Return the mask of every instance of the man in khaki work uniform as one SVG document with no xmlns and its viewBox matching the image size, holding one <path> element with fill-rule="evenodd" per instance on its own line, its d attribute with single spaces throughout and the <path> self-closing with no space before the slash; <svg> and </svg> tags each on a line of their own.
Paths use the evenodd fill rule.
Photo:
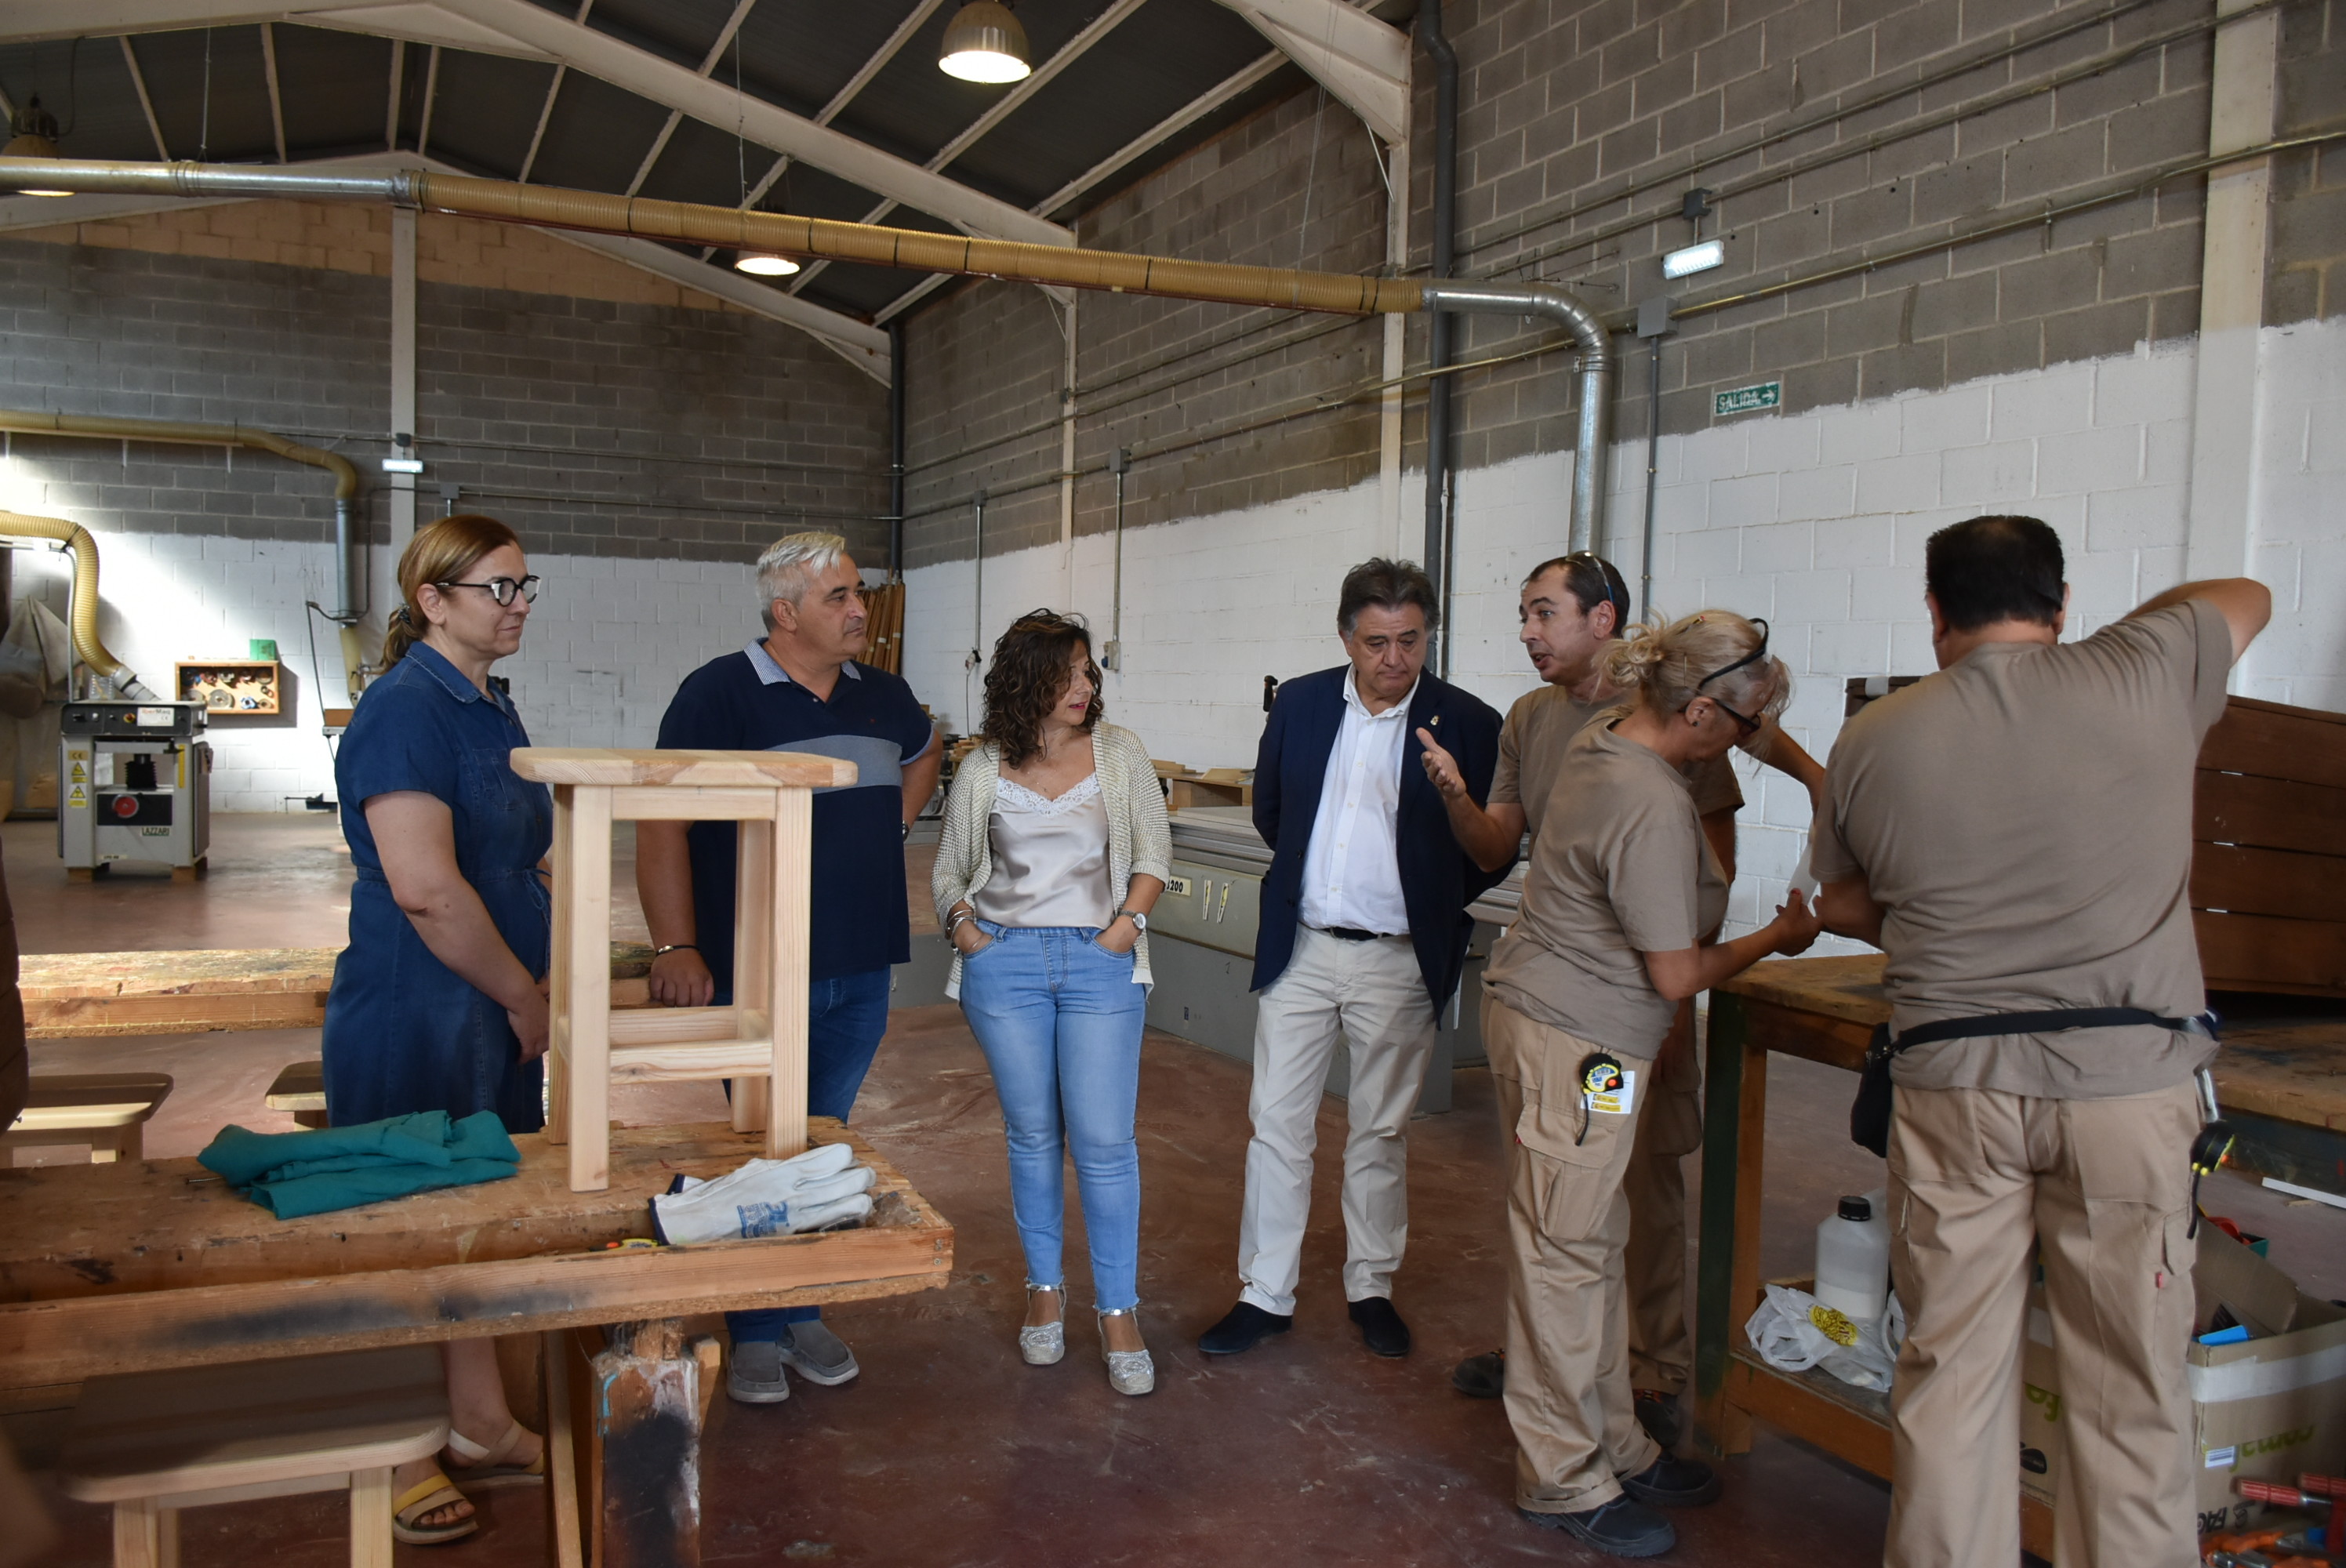
<svg viewBox="0 0 2346 1568">
<path fill-rule="evenodd" d="M 2195 583 L 2171 589 L 2081 642 L 2059 644 L 2068 598 L 2058 537 L 2035 518 L 1987 516 L 1942 530 L 1927 542 L 1926 582 L 1939 673 L 1870 705 L 1845 726 L 1831 758 L 1831 809 L 1817 820 L 1811 853 L 1827 927 L 1882 946 L 1894 1027 L 2056 1010 L 2130 1008 L 2167 1022 L 1938 1040 L 1897 1054 L 1888 1158 L 1893 1280 L 1910 1321 L 1891 1397 L 1895 1491 L 1885 1561 L 1894 1568 L 2006 1568 L 2018 1559 L 2018 1364 L 2033 1263 L 2043 1262 L 2068 1452 L 2056 1499 L 2057 1561 L 2066 1568 L 2146 1568 L 2196 1560 L 2187 1352 L 2193 1315 L 2188 1152 L 2203 1119 L 2192 1077 L 2215 1050 L 2204 1031 L 2175 1027 L 2206 1005 L 2188 899 L 2195 760 L 2203 735 L 2224 710 L 2228 671 L 2270 617 L 2270 594 L 2247 578 Z"/>
<path fill-rule="evenodd" d="M 1630 603 L 1625 580 L 1614 564 L 1590 552 L 1544 561 L 1521 585 L 1519 639 L 1543 684 L 1515 700 L 1505 719 L 1487 810 L 1460 786 L 1454 769 L 1433 773 L 1461 846 L 1486 871 L 1508 865 L 1527 829 L 1536 841 L 1566 749 L 1593 719 L 1627 698 L 1608 687 L 1597 667 L 1598 655 L 1627 628 Z M 1692 1352 L 1685 1304 L 1687 1268 L 1685 1159 L 1701 1142 L 1700 1074 L 1693 1043 L 1693 1005 L 1682 1001 L 1656 1065 L 1650 1102 L 1639 1121 L 1623 1183 L 1630 1211 L 1630 1234 L 1623 1262 L 1629 1316 L 1630 1376 L 1637 1420 L 1660 1443 L 1674 1447 L 1679 1434 L 1678 1401 L 1691 1376 Z M 1688 776 L 1700 825 L 1728 884 L 1736 875 L 1736 818 L 1744 801 L 1733 765 L 1723 756 L 1694 765 Z M 1800 783 L 1817 806 L 1823 801 L 1825 769 L 1772 722 L 1749 744 L 1750 752 Z M 1504 1391 L 1504 1354 L 1493 1351 L 1468 1358 L 1454 1370 L 1453 1386 L 1477 1397 L 1496 1398 Z"/>
</svg>

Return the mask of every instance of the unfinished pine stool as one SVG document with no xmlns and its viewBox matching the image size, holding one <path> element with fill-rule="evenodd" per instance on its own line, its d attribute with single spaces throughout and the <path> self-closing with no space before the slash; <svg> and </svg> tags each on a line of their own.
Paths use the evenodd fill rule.
<svg viewBox="0 0 2346 1568">
<path fill-rule="evenodd" d="M 34 1075 L 24 1112 L 0 1136 L 0 1164 L 13 1164 L 16 1148 L 88 1145 L 93 1164 L 143 1158 L 143 1126 L 171 1092 L 175 1080 L 163 1074 Z"/>
<path fill-rule="evenodd" d="M 570 1145 L 570 1186 L 576 1192 L 607 1188 L 610 1081 L 733 1078 L 733 1125 L 740 1131 L 765 1130 L 768 1157 L 787 1157 L 806 1148 L 806 1054 L 812 789 L 852 786 L 855 765 L 828 757 L 778 751 L 529 748 L 510 754 L 515 774 L 554 788 L 548 1138 Z M 612 1012 L 609 978 L 612 826 L 619 820 L 733 820 L 739 825 L 732 1005 Z"/>
<path fill-rule="evenodd" d="M 449 1425 L 444 1369 L 436 1348 L 426 1345 L 95 1379 L 85 1383 L 63 1446 L 58 1475 L 65 1493 L 79 1501 L 113 1503 L 115 1568 L 170 1568 L 177 1563 L 178 1512 L 184 1508 L 343 1489 L 351 1497 L 351 1559 L 353 1568 L 389 1568 L 393 1562 L 393 1466 L 432 1455 L 446 1443 Z"/>
</svg>

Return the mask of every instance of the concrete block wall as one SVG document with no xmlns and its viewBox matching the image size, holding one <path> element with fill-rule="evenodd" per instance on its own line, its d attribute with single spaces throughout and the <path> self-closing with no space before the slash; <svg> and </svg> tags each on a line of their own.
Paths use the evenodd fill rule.
<svg viewBox="0 0 2346 1568">
<path fill-rule="evenodd" d="M 1933 668 L 1922 599 L 1922 545 L 1933 529 L 1990 509 L 2028 512 L 2052 522 L 2066 542 L 2077 633 L 2088 633 L 2182 577 L 2195 350 L 2188 341 L 1792 414 L 1761 414 L 1661 439 L 1652 602 L 1672 616 L 1716 606 L 1772 619 L 1772 645 L 1799 681 L 1787 728 L 1818 756 L 1830 755 L 1848 678 Z M 1341 572 L 1375 547 L 1374 480 L 1352 487 L 1127 534 L 1123 671 L 1107 677 L 1108 716 L 1140 731 L 1155 754 L 1199 767 L 1251 765 L 1260 732 L 1261 675 L 1289 676 L 1341 661 L 1332 613 Z M 2261 348 L 2267 399 L 2256 477 L 2256 574 L 2276 589 L 2277 617 L 2234 679 L 2243 695 L 2346 710 L 2346 517 L 2333 503 L 2346 468 L 2346 321 L 2265 329 Z M 1534 683 L 1515 637 L 1517 583 L 1533 564 L 1561 552 L 1570 454 L 1534 454 L 1461 474 L 1454 677 L 1502 709 Z M 971 565 L 965 559 L 920 567 L 908 581 L 907 671 L 917 690 L 950 720 L 961 713 Z M 1732 921 L 1746 930 L 1780 900 L 1809 825 L 1805 794 L 1741 759 L 1747 799 Z M 1078 537 L 1071 562 L 1053 546 L 987 560 L 987 603 L 1072 602 L 1104 636 L 1112 619 L 1108 539 Z M 1644 445 L 1627 441 L 1616 447 L 1604 547 L 1635 584 L 1643 568 Z"/>
</svg>

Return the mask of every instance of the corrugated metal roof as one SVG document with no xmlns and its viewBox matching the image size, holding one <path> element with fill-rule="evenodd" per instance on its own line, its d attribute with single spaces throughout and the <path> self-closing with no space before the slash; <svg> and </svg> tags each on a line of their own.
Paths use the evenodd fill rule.
<svg viewBox="0 0 2346 1568">
<path fill-rule="evenodd" d="M 273 27 L 287 154 L 291 161 L 399 147 L 495 178 L 595 190 L 627 190 L 672 116 L 666 105 L 583 72 L 527 59 L 280 22 Z M 1240 17 L 1210 0 L 1148 0 L 941 169 L 947 178 L 1028 209 L 1271 50 Z M 821 114 L 920 5 L 920 0 L 751 0 L 731 41 L 710 61 L 737 10 L 737 0 L 590 0 L 584 25 L 658 59 L 710 78 L 807 118 Z M 278 157 L 260 25 L 138 33 L 128 40 L 170 158 L 271 163 Z M 960 0 L 944 0 L 838 111 L 832 128 L 923 167 L 1018 87 L 964 83 L 937 69 L 940 39 Z M 118 37 L 0 45 L 0 89 L 19 105 L 36 92 L 66 126 L 60 143 L 67 156 L 144 160 L 157 149 Z M 776 153 L 737 137 L 737 127 L 682 118 L 639 187 L 646 196 L 732 205 L 768 178 Z M 868 319 L 923 280 L 916 274 L 840 264 L 780 284 L 824 307 Z M 859 220 L 884 205 L 881 195 L 811 164 L 790 163 L 760 202 L 765 209 Z M 1071 205 L 1085 208 L 1302 79 L 1289 66 L 1115 173 Z M 1035 64 L 1043 64 L 1107 11 L 1111 0 L 1015 0 Z M 943 232 L 951 227 L 926 213 L 897 206 L 884 221 Z M 578 0 L 530 0 L 547 13 L 575 21 Z"/>
</svg>

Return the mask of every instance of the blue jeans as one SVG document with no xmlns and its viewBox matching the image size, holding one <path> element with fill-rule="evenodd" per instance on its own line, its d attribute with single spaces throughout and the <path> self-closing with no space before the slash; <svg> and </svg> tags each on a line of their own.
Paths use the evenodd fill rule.
<svg viewBox="0 0 2346 1568">
<path fill-rule="evenodd" d="M 810 1115 L 847 1120 L 886 1029 L 892 972 L 885 967 L 811 983 L 808 1047 L 808 1103 Z M 782 1339 L 789 1324 L 820 1319 L 819 1307 L 798 1307 L 728 1312 L 728 1329 L 735 1343 Z"/>
<path fill-rule="evenodd" d="M 1134 958 L 1099 947 L 1086 928 L 1008 928 L 982 922 L 993 942 L 963 961 L 960 1000 L 996 1082 L 1005 1127 L 1014 1209 L 1031 1283 L 1062 1285 L 1065 1151 L 1073 1156 L 1088 1239 L 1097 1310 L 1123 1310 L 1136 1306 L 1140 1184 L 1134 1122 L 1147 992 L 1133 978 Z"/>
</svg>

